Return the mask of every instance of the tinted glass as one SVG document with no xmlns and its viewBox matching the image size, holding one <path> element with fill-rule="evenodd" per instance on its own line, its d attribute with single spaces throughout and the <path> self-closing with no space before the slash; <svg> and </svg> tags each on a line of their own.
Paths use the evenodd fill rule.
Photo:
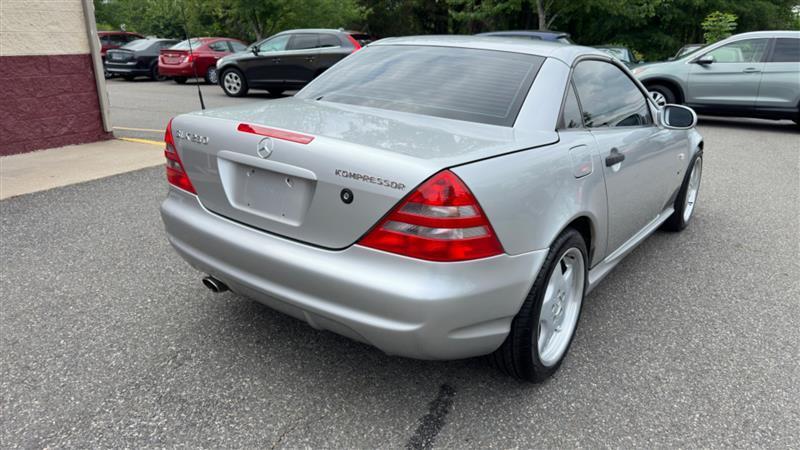
<svg viewBox="0 0 800 450">
<path fill-rule="evenodd" d="M 158 43 L 158 47 L 161 48 L 171 48 L 175 46 L 176 45 L 176 41 L 159 41 Z M 196 48 L 193 43 L 192 49 L 194 50 Z"/>
<path fill-rule="evenodd" d="M 563 106 L 561 119 L 559 129 L 579 128 L 583 127 L 581 110 L 580 109 L 574 89 L 571 83 L 568 87 L 567 95 Z"/>
<path fill-rule="evenodd" d="M 364 46 L 368 44 L 374 40 L 370 35 L 361 33 L 351 33 L 350 36 L 357 41 L 360 45 Z"/>
<path fill-rule="evenodd" d="M 337 47 L 342 45 L 338 37 L 328 34 L 320 34 L 319 37 L 319 47 Z"/>
<path fill-rule="evenodd" d="M 144 50 L 150 47 L 154 42 L 153 40 L 144 39 L 140 39 L 131 42 L 123 46 L 122 48 L 134 51 L 139 51 Z"/>
<path fill-rule="evenodd" d="M 247 49 L 247 46 L 239 42 L 235 41 L 229 41 L 229 43 L 231 47 L 233 52 L 238 52 L 243 51 Z"/>
<path fill-rule="evenodd" d="M 189 50 L 190 40 L 191 42 L 191 46 L 193 50 L 196 49 L 202 45 L 202 42 L 198 39 L 194 39 L 181 41 L 173 46 L 172 49 L 177 50 Z"/>
<path fill-rule="evenodd" d="M 583 110 L 584 122 L 586 126 L 592 128 L 605 127 L 646 125 L 652 123 L 650 112 L 646 98 L 630 78 L 621 70 L 612 64 L 600 61 L 583 61 L 578 64 L 573 73 L 574 84 Z"/>
<path fill-rule="evenodd" d="M 334 66 L 300 92 L 298 97 L 365 106 L 505 126 L 512 126 L 530 86 L 545 58 L 539 56 L 487 50 L 416 46 L 375 46 L 360 50 Z"/>
<path fill-rule="evenodd" d="M 297 34 L 292 36 L 291 41 L 290 39 L 288 50 L 300 50 L 316 48 L 319 44 L 319 40 L 316 34 Z"/>
<path fill-rule="evenodd" d="M 776 38 L 774 50 L 769 62 L 787 62 L 800 63 L 800 39 L 788 38 Z"/>
<path fill-rule="evenodd" d="M 209 43 L 209 48 L 214 51 L 219 52 L 228 52 L 229 48 L 226 42 L 224 41 L 218 41 L 210 44 Z"/>
<path fill-rule="evenodd" d="M 269 52 L 284 51 L 290 38 L 290 35 L 282 35 L 267 40 L 262 43 L 258 46 L 258 52 Z"/>
<path fill-rule="evenodd" d="M 130 41 L 126 35 L 111 35 L 110 37 L 110 41 L 111 45 L 121 46 L 126 44 Z"/>
<path fill-rule="evenodd" d="M 749 39 L 728 44 L 711 51 L 705 55 L 713 57 L 715 63 L 750 63 L 762 61 L 763 56 L 767 47 L 768 39 Z"/>
</svg>

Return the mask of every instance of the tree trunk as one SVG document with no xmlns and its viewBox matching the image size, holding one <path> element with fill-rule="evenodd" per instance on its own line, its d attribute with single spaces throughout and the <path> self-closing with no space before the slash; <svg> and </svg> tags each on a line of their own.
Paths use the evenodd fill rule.
<svg viewBox="0 0 800 450">
<path fill-rule="evenodd" d="M 546 11 L 545 12 L 544 0 L 536 0 L 537 11 L 538 23 L 538 30 L 542 31 L 547 30 Z"/>
</svg>

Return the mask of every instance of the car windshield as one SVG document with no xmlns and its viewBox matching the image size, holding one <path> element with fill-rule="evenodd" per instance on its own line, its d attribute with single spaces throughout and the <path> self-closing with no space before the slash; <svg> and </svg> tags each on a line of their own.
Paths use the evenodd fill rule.
<svg viewBox="0 0 800 450">
<path fill-rule="evenodd" d="M 701 45 L 697 46 L 687 46 L 681 49 L 676 57 L 680 57 L 681 58 L 688 55 L 692 54 L 705 47 Z"/>
<path fill-rule="evenodd" d="M 196 49 L 202 45 L 202 41 L 198 38 L 194 38 L 190 40 L 185 40 L 178 43 L 169 48 L 172 50 L 188 50 L 191 41 L 191 48 Z"/>
<path fill-rule="evenodd" d="M 366 48 L 355 53 L 330 69 L 296 95 L 301 98 L 356 105 L 504 126 L 512 126 L 527 93 L 544 59 L 540 56 L 488 50 L 421 46 L 396 46 L 387 45 Z"/>
<path fill-rule="evenodd" d="M 599 48 L 601 51 L 622 61 L 631 62 L 626 49 L 624 48 L 612 48 L 609 47 L 605 48 Z"/>
<path fill-rule="evenodd" d="M 131 42 L 120 48 L 135 51 L 143 50 L 149 47 L 154 41 L 147 39 L 139 39 Z"/>
</svg>

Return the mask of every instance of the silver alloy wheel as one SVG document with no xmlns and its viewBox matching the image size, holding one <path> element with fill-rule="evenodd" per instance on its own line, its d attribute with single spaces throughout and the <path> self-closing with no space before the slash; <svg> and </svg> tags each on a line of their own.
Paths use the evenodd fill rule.
<svg viewBox="0 0 800 450">
<path fill-rule="evenodd" d="M 686 195 L 685 196 L 683 212 L 683 218 L 684 222 L 688 222 L 692 215 L 696 203 L 699 190 L 702 172 L 702 157 L 698 157 L 695 161 L 689 178 Z"/>
<path fill-rule="evenodd" d="M 232 71 L 225 74 L 224 79 L 224 86 L 226 90 L 230 93 L 235 95 L 239 93 L 242 87 L 242 81 L 240 76 L 235 72 Z"/>
<path fill-rule="evenodd" d="M 538 320 L 538 332 L 536 338 L 538 347 L 539 359 L 544 366 L 550 367 L 556 364 L 563 356 L 568 346 L 576 326 L 583 298 L 585 279 L 585 271 L 583 255 L 579 249 L 572 247 L 563 254 L 549 278 Z"/>
<path fill-rule="evenodd" d="M 649 93 L 651 97 L 657 106 L 662 107 L 666 105 L 667 103 L 665 96 L 659 92 L 655 91 L 650 91 Z"/>
<path fill-rule="evenodd" d="M 209 68 L 208 70 L 207 77 L 210 83 L 213 84 L 217 84 L 218 82 L 218 77 L 217 70 L 214 68 Z"/>
</svg>

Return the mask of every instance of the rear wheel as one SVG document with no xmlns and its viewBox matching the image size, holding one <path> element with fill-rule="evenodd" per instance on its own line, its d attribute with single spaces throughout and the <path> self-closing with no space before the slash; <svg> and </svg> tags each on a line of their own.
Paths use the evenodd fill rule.
<svg viewBox="0 0 800 450">
<path fill-rule="evenodd" d="M 510 331 L 504 343 L 490 358 L 497 367 L 509 375 L 528 381 L 542 382 L 558 370 L 571 344 L 579 320 L 587 279 L 587 251 L 585 242 L 580 233 L 571 228 L 564 231 L 555 241 L 533 285 L 520 310 L 513 320 Z"/>
<path fill-rule="evenodd" d="M 227 69 L 222 74 L 222 81 L 221 85 L 225 94 L 231 97 L 241 97 L 247 94 L 248 88 L 247 82 L 242 73 L 236 69 Z"/>
<path fill-rule="evenodd" d="M 694 157 L 688 169 L 682 185 L 675 201 L 673 214 L 663 223 L 662 228 L 669 231 L 681 231 L 687 227 L 693 215 L 698 197 L 702 173 L 702 162 L 703 164 L 702 152 L 698 152 Z"/>
<path fill-rule="evenodd" d="M 149 76 L 152 80 L 157 81 L 163 81 L 167 79 L 166 76 L 160 75 L 157 64 L 154 64 L 150 71 L 150 75 Z"/>
<path fill-rule="evenodd" d="M 180 84 L 185 84 L 187 80 L 187 78 L 185 77 L 174 77 L 173 80 L 175 83 Z"/>
<path fill-rule="evenodd" d="M 663 106 L 667 104 L 673 104 L 677 103 L 677 96 L 673 90 L 668 87 L 658 84 L 648 86 L 647 88 L 652 98 L 658 106 Z"/>
</svg>

